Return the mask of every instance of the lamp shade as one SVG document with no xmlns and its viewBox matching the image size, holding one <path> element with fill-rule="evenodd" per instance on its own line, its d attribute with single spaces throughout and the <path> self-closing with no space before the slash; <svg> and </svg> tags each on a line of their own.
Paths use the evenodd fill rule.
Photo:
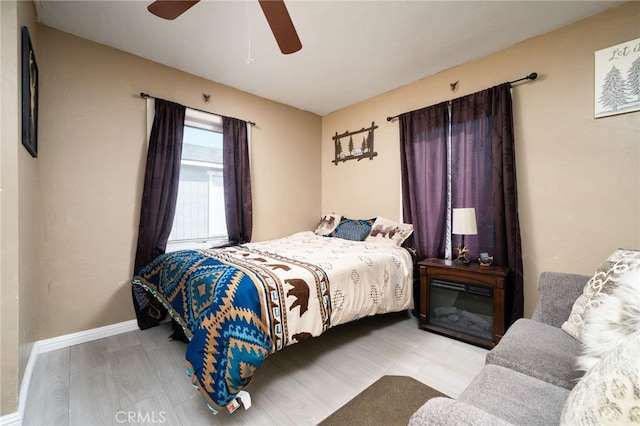
<svg viewBox="0 0 640 426">
<path fill-rule="evenodd" d="M 476 217 L 474 208 L 453 208 L 452 225 L 452 233 L 459 235 L 477 235 L 477 228 Z"/>
</svg>

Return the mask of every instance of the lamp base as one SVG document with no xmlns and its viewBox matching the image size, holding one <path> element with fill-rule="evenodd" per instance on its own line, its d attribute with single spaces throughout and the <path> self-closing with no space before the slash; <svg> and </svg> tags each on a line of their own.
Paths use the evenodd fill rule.
<svg viewBox="0 0 640 426">
<path fill-rule="evenodd" d="M 459 263 L 463 263 L 467 264 L 471 262 L 470 261 L 467 257 L 468 249 L 466 246 L 458 246 L 456 249 L 458 253 L 458 255 L 456 259 L 454 259 L 454 262 Z"/>
</svg>

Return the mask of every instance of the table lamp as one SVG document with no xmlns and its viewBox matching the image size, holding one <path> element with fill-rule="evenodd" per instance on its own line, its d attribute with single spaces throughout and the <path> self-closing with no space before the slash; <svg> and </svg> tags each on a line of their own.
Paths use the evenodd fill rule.
<svg viewBox="0 0 640 426">
<path fill-rule="evenodd" d="M 468 249 L 465 245 L 464 240 L 465 235 L 477 235 L 477 228 L 476 217 L 474 208 L 452 208 L 452 234 L 461 235 L 462 240 L 460 246 L 456 248 L 458 255 L 454 261 L 461 263 L 469 263 L 467 256 Z"/>
</svg>

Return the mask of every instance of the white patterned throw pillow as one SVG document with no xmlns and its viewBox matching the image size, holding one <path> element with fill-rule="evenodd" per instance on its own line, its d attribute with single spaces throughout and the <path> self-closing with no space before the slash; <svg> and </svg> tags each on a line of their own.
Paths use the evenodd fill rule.
<svg viewBox="0 0 640 426">
<path fill-rule="evenodd" d="M 609 294 L 617 287 L 619 277 L 631 269 L 640 268 L 640 251 L 636 250 L 632 250 L 618 249 L 607 259 L 585 286 L 582 295 L 575 301 L 569 318 L 563 323 L 561 328 L 576 339 L 581 340 L 581 334 L 587 312 L 600 304 L 599 294 Z"/>
<path fill-rule="evenodd" d="M 322 216 L 319 223 L 316 228 L 314 232 L 317 235 L 323 236 L 329 234 L 334 231 L 341 222 L 342 216 L 334 214 L 327 214 Z"/>
<path fill-rule="evenodd" d="M 377 217 L 371 228 L 369 235 L 364 240 L 368 242 L 386 242 L 394 245 L 400 247 L 405 240 L 413 233 L 413 224 L 400 223 L 386 219 L 382 217 Z"/>
<path fill-rule="evenodd" d="M 581 335 L 582 341 L 582 355 L 577 358 L 576 365 L 579 370 L 588 371 L 592 368 L 609 352 L 624 342 L 632 336 L 640 336 L 640 268 L 636 268 L 620 276 L 617 287 L 609 294 L 600 294 L 600 305 L 596 308 L 589 310 Z M 640 353 L 637 353 L 638 362 L 640 366 Z"/>
<path fill-rule="evenodd" d="M 640 352 L 640 335 L 636 334 L 606 354 L 604 358 L 585 374 L 572 390 L 563 408 L 560 420 L 560 425 L 625 425 L 640 424 L 640 362 L 638 356 Z"/>
</svg>

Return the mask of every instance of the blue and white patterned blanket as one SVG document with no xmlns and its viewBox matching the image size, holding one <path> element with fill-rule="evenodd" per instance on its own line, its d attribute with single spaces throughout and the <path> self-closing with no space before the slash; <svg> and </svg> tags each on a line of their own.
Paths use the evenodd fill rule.
<svg viewBox="0 0 640 426">
<path fill-rule="evenodd" d="M 172 316 L 183 328 L 190 341 L 186 353 L 186 367 L 196 388 L 213 411 L 220 411 L 248 384 L 266 356 L 286 346 L 321 334 L 330 327 L 368 315 L 407 309 L 411 306 L 412 258 L 404 249 L 316 236 L 312 233 L 303 232 L 283 239 L 215 250 L 186 250 L 161 255 L 144 268 L 132 280 L 132 284 L 144 287 L 166 306 Z"/>
</svg>

